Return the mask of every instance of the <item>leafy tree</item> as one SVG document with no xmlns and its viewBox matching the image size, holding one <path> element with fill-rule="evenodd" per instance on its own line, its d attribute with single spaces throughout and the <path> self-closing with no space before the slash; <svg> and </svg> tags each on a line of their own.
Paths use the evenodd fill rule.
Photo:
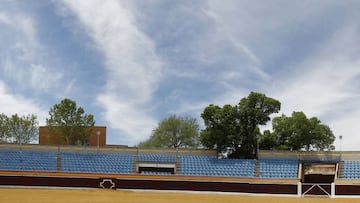
<svg viewBox="0 0 360 203">
<path fill-rule="evenodd" d="M 260 125 L 264 125 L 271 120 L 270 116 L 271 114 L 279 112 L 281 104 L 278 100 L 268 97 L 264 94 L 253 92 L 251 92 L 248 97 L 241 99 L 238 108 L 241 126 L 244 134 L 244 140 L 242 144 L 243 147 L 241 149 L 243 154 L 248 158 L 252 158 L 257 157 L 257 153 L 256 148 L 258 140 L 258 136 L 260 136 L 260 132 L 258 126 Z"/>
<path fill-rule="evenodd" d="M 221 107 L 211 104 L 205 108 L 201 116 L 204 120 L 204 123 L 206 127 L 201 133 L 201 141 L 203 145 L 209 148 L 217 148 L 218 153 L 231 150 L 231 157 L 238 157 L 253 158 L 257 157 L 257 146 L 260 135 L 259 125 L 265 125 L 270 119 L 270 115 L 279 111 L 281 106 L 280 102 L 261 93 L 251 92 L 248 96 L 240 100 L 239 104 L 235 106 L 232 106 L 228 104 Z"/>
<path fill-rule="evenodd" d="M 226 151 L 240 141 L 239 125 L 237 117 L 237 108 L 232 106 L 228 104 L 223 106 L 222 108 L 216 105 L 211 104 L 206 107 L 201 115 L 204 121 L 206 128 L 201 131 L 200 138 L 201 143 L 206 147 L 213 149 L 215 148 L 219 154 L 220 153 Z"/>
<path fill-rule="evenodd" d="M 8 126 L 9 134 L 9 138 L 13 138 L 13 143 L 22 144 L 26 144 L 30 143 L 36 139 L 38 135 L 38 124 L 37 119 L 35 115 L 20 116 L 16 114 L 13 114 L 9 120 Z"/>
<path fill-rule="evenodd" d="M 259 148 L 265 150 L 271 150 L 278 146 L 278 138 L 276 134 L 271 132 L 270 130 L 265 130 L 260 138 L 259 143 Z"/>
<path fill-rule="evenodd" d="M 316 150 L 330 150 L 334 149 L 333 143 L 335 139 L 335 137 L 328 125 L 322 124 L 320 120 L 316 117 L 308 118 L 306 116 L 303 112 L 293 112 L 290 118 L 284 115 L 277 117 L 273 119 L 273 132 L 279 139 L 278 146 L 283 146 L 281 147 L 294 150 L 298 150 L 302 149 L 309 150 L 315 149 Z"/>
<path fill-rule="evenodd" d="M 86 145 L 92 132 L 92 128 L 95 123 L 93 114 L 85 114 L 83 107 L 78 107 L 75 101 L 65 98 L 58 104 L 56 104 L 50 109 L 49 114 L 50 117 L 45 120 L 49 129 L 50 135 L 50 140 L 55 136 L 59 136 L 63 144 L 73 145 L 77 144 Z"/>
<path fill-rule="evenodd" d="M 199 126 L 195 118 L 182 117 L 178 117 L 175 115 L 171 115 L 170 117 L 166 118 L 159 123 L 157 127 L 153 131 L 151 137 L 146 141 L 139 144 L 139 147 L 145 147 L 168 148 L 193 148 L 198 146 Z"/>
<path fill-rule="evenodd" d="M 1 113 L 0 116 L 0 143 L 8 143 L 9 137 L 9 119 L 5 114 Z"/>
</svg>

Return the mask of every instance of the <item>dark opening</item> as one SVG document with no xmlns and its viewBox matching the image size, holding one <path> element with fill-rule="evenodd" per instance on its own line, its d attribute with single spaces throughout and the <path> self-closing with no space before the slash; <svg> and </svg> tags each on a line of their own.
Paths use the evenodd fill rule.
<svg viewBox="0 0 360 203">
<path fill-rule="evenodd" d="M 144 174 L 159 174 L 157 175 L 165 174 L 163 175 L 168 174 L 173 174 L 175 173 L 175 169 L 174 168 L 170 168 L 154 167 L 139 167 L 139 173 Z"/>
<path fill-rule="evenodd" d="M 336 171 L 336 163 L 303 163 L 302 176 L 303 174 L 302 182 L 305 183 L 330 183 L 334 182 L 335 175 Z"/>
<path fill-rule="evenodd" d="M 303 182 L 306 183 L 329 183 L 329 184 L 333 182 L 334 182 L 334 175 L 327 175 L 315 174 L 311 174 L 309 175 L 305 175 L 304 178 Z"/>
<path fill-rule="evenodd" d="M 302 182 L 304 183 L 302 186 L 302 190 L 304 195 L 330 195 L 331 191 L 331 185 L 334 181 L 335 176 L 336 172 L 336 163 L 303 163 L 302 172 Z"/>
</svg>

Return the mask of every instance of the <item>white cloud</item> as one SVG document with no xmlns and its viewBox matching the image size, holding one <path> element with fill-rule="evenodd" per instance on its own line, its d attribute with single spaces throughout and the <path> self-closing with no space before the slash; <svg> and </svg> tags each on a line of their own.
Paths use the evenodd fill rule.
<svg viewBox="0 0 360 203">
<path fill-rule="evenodd" d="M 105 109 L 105 116 L 111 127 L 119 130 L 129 137 L 123 138 L 122 140 L 130 140 L 130 144 L 135 144 L 141 140 L 145 139 L 150 134 L 155 122 L 149 115 L 150 103 L 153 93 L 157 87 L 162 75 L 162 63 L 156 54 L 153 42 L 144 34 L 138 28 L 135 20 L 130 10 L 124 7 L 121 1 L 110 0 L 106 1 L 96 0 L 72 1 L 68 0 L 64 0 L 64 5 L 68 8 L 78 17 L 80 24 L 92 39 L 98 48 L 104 55 L 107 74 L 106 83 L 104 88 L 104 92 L 98 95 L 97 100 Z"/>
<path fill-rule="evenodd" d="M 0 12 L 0 22 L 1 22 L 8 25 L 12 25 L 12 24 L 11 20 L 8 15 L 7 16 L 4 12 Z"/>
<path fill-rule="evenodd" d="M 22 40 L 18 40 L 14 42 L 14 47 L 20 51 L 18 52 L 22 53 L 22 55 L 18 56 L 20 60 L 26 60 L 33 57 L 33 49 L 39 48 L 38 47 L 38 43 L 36 37 L 36 31 L 35 24 L 31 17 L 21 14 L 9 14 L 4 12 L 0 12 L 0 22 L 14 30 L 15 35 L 19 34 L 22 35 Z"/>
<path fill-rule="evenodd" d="M 343 141 L 343 149 L 348 150 L 358 150 L 358 143 L 360 139 L 357 134 L 360 130 L 359 121 L 360 113 L 357 109 L 360 102 L 360 90 L 358 89 L 360 74 L 360 59 L 358 55 L 360 48 L 356 45 L 358 41 L 359 30 L 354 29 L 354 25 L 350 23 L 345 25 L 338 30 L 336 34 L 325 44 L 319 52 L 315 53 L 308 59 L 296 67 L 293 75 L 288 75 L 288 78 L 277 81 L 277 90 L 272 90 L 278 92 L 276 96 L 283 104 L 282 111 L 288 115 L 293 111 L 303 111 L 309 116 L 315 116 L 330 126 L 336 136 L 343 135 L 345 139 Z M 339 141 L 336 141 L 336 146 L 339 150 Z"/>
<path fill-rule="evenodd" d="M 354 84 L 350 81 L 360 77 L 360 71 L 359 67 L 360 63 L 353 63 L 343 62 L 339 63 L 326 61 L 322 61 L 315 64 L 311 64 L 314 69 L 307 71 L 300 76 L 298 75 L 285 80 L 279 89 L 276 97 L 283 103 L 282 110 L 285 114 L 290 115 L 292 111 L 302 111 L 309 116 L 316 116 L 331 127 L 335 135 L 343 135 L 350 140 L 360 140 L 357 135 L 360 130 L 359 125 L 356 124 L 360 116 L 360 112 L 356 110 L 360 101 L 360 93 L 352 91 Z M 358 149 L 357 142 L 349 142 L 344 149 Z"/>
<path fill-rule="evenodd" d="M 231 80 L 234 76 L 240 79 L 256 75 L 261 76 L 247 84 L 251 84 L 250 90 L 265 92 L 269 96 L 279 99 L 282 103 L 282 112 L 290 115 L 292 111 L 303 111 L 309 116 L 316 116 L 330 126 L 336 136 L 340 134 L 344 136 L 342 149 L 357 149 L 360 138 L 356 135 L 360 131 L 359 122 L 360 113 L 357 109 L 360 102 L 360 92 L 359 88 L 360 69 L 359 22 L 353 20 L 359 17 L 354 5 L 341 3 L 337 1 L 327 1 L 314 5 L 311 1 L 293 2 L 276 2 L 272 1 L 261 4 L 241 1 L 230 1 L 226 3 L 215 1 L 209 1 L 209 6 L 202 10 L 205 14 L 216 21 L 218 29 L 224 30 L 225 36 L 229 36 L 234 45 L 248 57 L 249 61 L 239 60 L 238 65 L 247 65 L 254 68 L 252 73 L 247 73 L 243 70 L 236 72 L 223 72 L 224 79 L 222 83 L 225 88 L 222 96 L 216 95 L 219 101 L 214 103 L 219 104 L 223 101 L 232 105 L 235 98 L 240 98 L 247 95 L 241 93 L 233 94 L 238 88 L 246 90 L 249 86 L 239 86 Z M 339 140 L 334 143 L 339 150 Z M 284 64 L 290 67 L 280 67 Z M 345 15 L 342 11 L 347 11 Z"/>
<path fill-rule="evenodd" d="M 44 67 L 43 65 L 31 64 L 29 70 L 29 80 L 31 84 L 31 86 L 35 89 L 39 88 L 46 91 L 51 87 L 51 84 L 55 84 L 61 80 L 63 76 L 64 75 L 56 71 L 55 73 Z M 69 88 L 64 88 L 67 89 Z"/>
<path fill-rule="evenodd" d="M 53 88 L 61 86 L 60 83 L 63 75 L 60 71 L 53 68 L 49 68 L 46 64 L 52 59 L 43 56 L 47 54 L 37 36 L 37 28 L 36 23 L 32 17 L 21 13 L 12 13 L 0 12 L 0 24 L 4 24 L 3 30 L 8 30 L 13 34 L 2 39 L 3 44 L 10 47 L 0 50 L 1 56 L 0 61 L 3 79 L 9 82 L 13 82 L 23 89 L 28 90 L 30 89 L 36 91 L 34 92 L 48 91 Z"/>
<path fill-rule="evenodd" d="M 337 150 L 341 150 L 340 149 L 349 151 L 350 150 L 355 151 L 359 151 L 359 133 L 358 133 L 360 129 L 359 125 L 360 121 L 360 112 L 356 106 L 353 107 L 355 108 L 351 108 L 351 111 L 347 111 L 345 115 L 340 116 L 335 120 L 330 121 L 328 124 L 330 126 L 334 133 L 336 137 L 335 145 Z M 343 138 L 340 144 L 339 136 L 342 134 Z M 360 99 L 357 99 L 358 104 Z"/>
<path fill-rule="evenodd" d="M 285 106 L 283 107 L 284 111 L 289 112 L 289 109 L 296 110 L 302 110 L 308 113 L 319 116 L 329 111 L 333 110 L 334 105 L 337 105 L 354 97 L 354 93 L 350 91 L 352 85 L 347 84 L 353 77 L 360 74 L 360 70 L 358 69 L 356 64 L 346 64 L 346 62 L 338 63 L 334 63 L 334 61 L 320 61 L 313 64 L 307 64 L 314 69 L 312 69 L 301 72 L 297 72 L 294 76 L 277 83 L 281 87 L 279 96 L 284 102 Z M 339 68 L 340 65 L 343 68 Z M 286 105 L 292 105 L 290 107 Z"/>
<path fill-rule="evenodd" d="M 342 134 L 346 137 L 356 138 L 346 134 L 344 129 L 350 126 L 352 116 L 358 116 L 357 111 L 346 113 L 349 109 L 355 108 L 359 101 L 357 89 L 359 74 L 358 45 L 359 27 L 355 13 L 347 8 L 346 15 L 341 12 L 347 7 L 337 1 L 327 1 L 315 5 L 310 1 L 300 2 L 270 1 L 262 4 L 242 1 L 230 1 L 226 3 L 215 1 L 207 1 L 201 4 L 191 3 L 180 3 L 169 7 L 161 2 L 143 4 L 139 2 L 110 0 L 106 1 L 89 0 L 79 1 L 64 0 L 65 15 L 78 17 L 78 23 L 73 28 L 74 32 L 79 31 L 78 24 L 93 41 L 95 46 L 103 54 L 106 73 L 106 80 L 103 93 L 98 94 L 97 100 L 100 106 L 105 106 L 104 116 L 112 128 L 117 129 L 127 137 L 116 139 L 134 144 L 149 134 L 156 123 L 152 115 L 152 101 L 159 101 L 153 96 L 163 76 L 167 77 L 165 82 L 169 87 L 159 89 L 158 95 L 165 96 L 166 110 L 178 113 L 198 115 L 206 105 L 213 103 L 218 105 L 235 104 L 251 91 L 265 92 L 269 96 L 279 99 L 283 105 L 282 111 L 288 115 L 293 111 L 303 111 L 309 116 L 316 116 L 328 124 L 337 123 L 332 128 L 336 134 Z M 163 71 L 163 63 L 155 51 L 153 39 L 158 43 L 157 50 L 166 61 L 167 70 Z M 142 8 L 147 11 L 143 13 L 135 8 Z M 151 34 L 152 40 L 147 36 L 145 32 Z M 177 79 L 175 86 L 171 79 Z M 168 90 L 173 93 L 166 94 Z"/>
<path fill-rule="evenodd" d="M 119 102 L 121 98 L 118 98 L 114 95 L 108 94 L 104 94 L 97 99 L 101 99 L 101 104 L 105 105 L 105 110 L 104 115 L 107 121 L 112 128 L 116 129 L 121 136 L 115 135 L 110 135 L 112 140 L 118 142 L 115 144 L 125 144 L 134 145 L 139 143 L 139 141 L 142 141 L 149 137 L 151 133 L 153 128 L 156 126 L 157 122 L 156 120 L 147 115 L 148 110 L 144 108 L 140 109 L 136 109 L 131 103 Z M 112 144 L 111 142 L 107 144 Z"/>
<path fill-rule="evenodd" d="M 8 92 L 6 87 L 2 81 L 0 81 L 0 113 L 3 113 L 9 116 L 15 114 L 25 115 L 32 114 L 36 115 L 38 119 L 39 123 L 39 125 L 45 125 L 45 123 L 47 115 L 47 111 L 41 108 L 40 105 L 31 100 L 20 95 L 13 95 Z"/>
</svg>

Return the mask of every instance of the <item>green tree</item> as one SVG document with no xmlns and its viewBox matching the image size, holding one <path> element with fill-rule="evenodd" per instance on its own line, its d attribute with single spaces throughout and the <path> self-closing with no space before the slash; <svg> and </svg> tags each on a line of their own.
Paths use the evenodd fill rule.
<svg viewBox="0 0 360 203">
<path fill-rule="evenodd" d="M 281 106 L 280 102 L 261 93 L 251 92 L 248 96 L 240 100 L 239 104 L 235 106 L 232 106 L 228 104 L 221 107 L 211 104 L 205 108 L 201 116 L 204 120 L 205 128 L 201 133 L 201 141 L 203 145 L 209 148 L 217 149 L 218 153 L 231 150 L 231 156 L 236 157 L 253 158 L 257 157 L 257 148 L 260 135 L 259 125 L 265 125 L 270 119 L 270 115 L 279 111 Z"/>
<path fill-rule="evenodd" d="M 244 134 L 244 140 L 242 143 L 242 154 L 247 158 L 253 158 L 257 157 L 257 152 L 256 148 L 259 136 L 260 136 L 259 125 L 264 125 L 271 120 L 270 115 L 274 113 L 278 113 L 281 107 L 281 103 L 277 100 L 266 96 L 266 95 L 261 93 L 251 92 L 248 97 L 241 99 L 238 108 L 241 126 Z"/>
<path fill-rule="evenodd" d="M 328 125 L 322 124 L 320 120 L 316 117 L 308 118 L 306 116 L 303 112 L 293 112 L 290 118 L 284 115 L 277 117 L 273 119 L 273 132 L 279 139 L 278 146 L 284 146 L 281 148 L 285 148 L 295 150 L 305 149 L 306 150 L 330 150 L 334 149 L 333 143 L 335 139 L 335 137 Z"/>
<path fill-rule="evenodd" d="M 63 144 L 73 145 L 77 144 L 84 145 L 88 144 L 90 136 L 92 132 L 92 128 L 95 123 L 93 114 L 85 114 L 83 107 L 78 107 L 75 101 L 65 98 L 58 104 L 56 104 L 50 109 L 49 114 L 50 117 L 45 120 L 49 129 L 50 135 L 50 139 L 55 136 L 59 136 Z"/>
<path fill-rule="evenodd" d="M 13 142 L 13 143 L 20 144 L 28 144 L 37 139 L 38 133 L 38 124 L 37 119 L 35 115 L 20 116 L 17 114 L 13 114 L 10 119 L 9 117 L 8 124 L 8 138 L 12 138 Z"/>
<path fill-rule="evenodd" d="M 192 148 L 197 147 L 199 143 L 198 138 L 199 140 L 199 126 L 197 121 L 195 118 L 183 117 L 178 117 L 175 115 L 171 115 L 170 117 L 166 118 L 159 123 L 157 127 L 153 130 L 152 134 L 148 140 L 139 144 L 139 147 L 164 148 Z"/>
<path fill-rule="evenodd" d="M 271 132 L 270 130 L 265 130 L 261 136 L 259 142 L 259 148 L 265 150 L 271 150 L 276 148 L 277 146 L 278 148 L 278 138 L 276 134 Z"/>
<path fill-rule="evenodd" d="M 217 154 L 228 150 L 228 148 L 233 148 L 235 144 L 241 141 L 239 129 L 239 124 L 237 116 L 237 108 L 232 106 L 228 104 L 223 106 L 222 108 L 214 104 L 210 104 L 210 105 L 206 107 L 201 115 L 204 121 L 206 128 L 201 131 L 200 138 L 202 145 L 208 148 L 215 149 L 217 150 Z"/>
<path fill-rule="evenodd" d="M 9 120 L 8 116 L 2 113 L 0 115 L 0 143 L 8 143 L 9 141 Z"/>
</svg>

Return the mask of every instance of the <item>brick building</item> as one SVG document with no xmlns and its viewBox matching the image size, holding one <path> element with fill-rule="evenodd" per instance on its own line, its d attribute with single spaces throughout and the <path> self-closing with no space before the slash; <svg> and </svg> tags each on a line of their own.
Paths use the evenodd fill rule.
<svg viewBox="0 0 360 203">
<path fill-rule="evenodd" d="M 104 126 L 94 126 L 90 137 L 89 144 L 91 146 L 98 146 L 103 147 L 101 146 L 106 146 L 106 127 Z M 39 129 L 39 145 L 60 145 L 62 144 L 60 139 L 56 137 L 52 138 L 50 143 L 49 136 L 49 131 L 47 126 L 40 126 Z"/>
</svg>

